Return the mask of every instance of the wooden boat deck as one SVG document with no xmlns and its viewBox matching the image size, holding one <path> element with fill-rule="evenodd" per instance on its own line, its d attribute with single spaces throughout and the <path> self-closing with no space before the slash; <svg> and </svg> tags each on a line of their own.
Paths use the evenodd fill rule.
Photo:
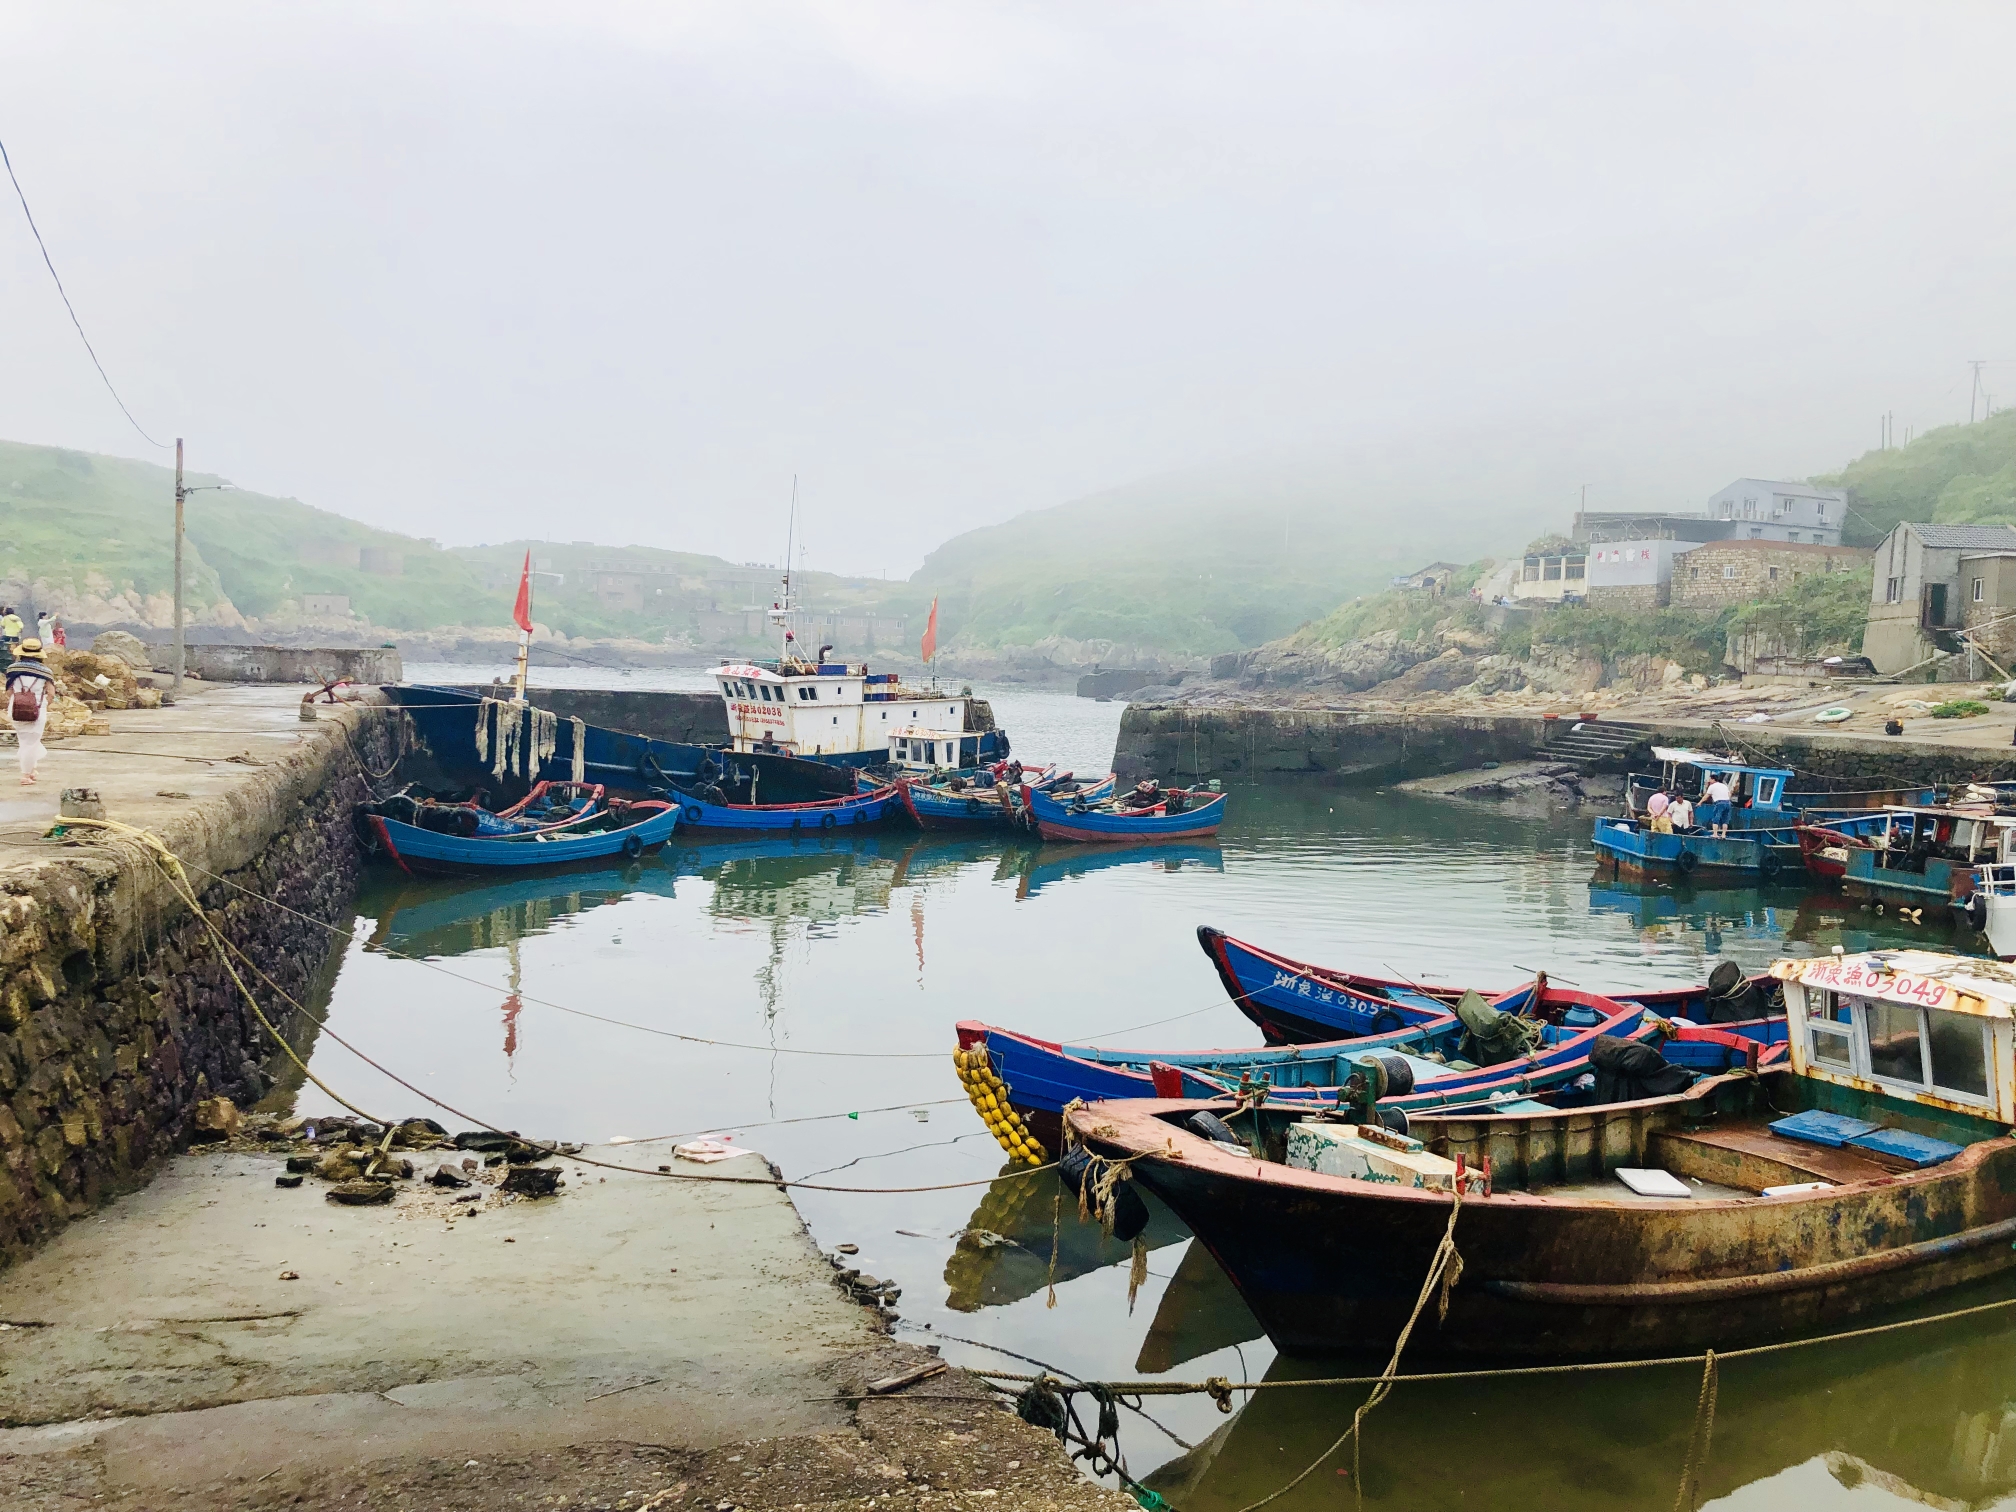
<svg viewBox="0 0 2016 1512">
<path fill-rule="evenodd" d="M 1767 1126 L 1771 1116 L 1721 1122 L 1704 1129 L 1655 1133 L 1650 1143 L 1650 1156 L 1676 1175 L 1724 1183 L 1743 1195 L 1754 1195 L 1766 1187 L 1820 1180 L 1839 1186 L 1887 1178 L 1906 1168 L 1902 1164 L 1862 1151 L 1816 1145 L 1772 1134 Z"/>
</svg>

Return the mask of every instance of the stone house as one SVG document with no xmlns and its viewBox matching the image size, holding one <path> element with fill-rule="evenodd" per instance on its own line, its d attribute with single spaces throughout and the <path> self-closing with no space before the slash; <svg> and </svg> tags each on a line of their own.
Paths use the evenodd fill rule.
<svg viewBox="0 0 2016 1512">
<path fill-rule="evenodd" d="M 1894 673 L 1923 662 L 1939 650 L 1957 649 L 1956 630 L 1995 617 L 1991 610 L 2016 611 L 2016 584 L 2005 589 L 2005 570 L 1993 564 L 2005 553 L 2016 552 L 2016 527 L 2001 525 L 1947 525 L 1907 522 L 1898 525 L 1875 551 L 1875 573 L 1863 650 L 1881 673 Z"/>
<path fill-rule="evenodd" d="M 1688 554 L 1702 548 L 1692 540 L 1661 537 L 1591 544 L 1589 551 L 1587 600 L 1592 606 L 1644 610 L 1666 607 L 1670 601 L 1671 583 L 1678 563 L 1688 559 Z"/>
<path fill-rule="evenodd" d="M 1869 561 L 1872 554 L 1868 549 L 1759 538 L 1703 543 L 1689 552 L 1673 574 L 1671 600 L 1674 605 L 1707 609 L 1763 598 L 1809 574 L 1854 571 Z"/>
</svg>

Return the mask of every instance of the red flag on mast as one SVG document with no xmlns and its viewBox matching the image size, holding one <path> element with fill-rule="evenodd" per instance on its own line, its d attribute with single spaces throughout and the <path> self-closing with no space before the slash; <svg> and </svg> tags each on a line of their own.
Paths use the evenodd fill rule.
<svg viewBox="0 0 2016 1512">
<path fill-rule="evenodd" d="M 937 634 L 937 621 L 938 599 L 934 596 L 926 627 L 921 644 L 921 652 L 923 660 L 928 661 L 932 660 L 935 654 Z"/>
<path fill-rule="evenodd" d="M 532 634 L 530 571 L 530 553 L 528 548 L 525 559 L 513 612 L 514 623 L 527 635 Z"/>
</svg>

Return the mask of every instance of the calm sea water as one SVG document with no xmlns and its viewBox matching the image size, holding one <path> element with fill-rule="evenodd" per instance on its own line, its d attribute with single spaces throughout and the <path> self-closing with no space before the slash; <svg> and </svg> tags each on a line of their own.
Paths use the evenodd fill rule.
<svg viewBox="0 0 2016 1512">
<path fill-rule="evenodd" d="M 1685 891 L 1593 885 L 1587 817 L 1536 817 L 1385 792 L 1287 785 L 1236 789 L 1218 845 L 1125 852 L 886 834 L 847 841 L 676 846 L 629 869 L 492 883 L 373 878 L 329 1007 L 336 1028 L 446 1101 L 505 1128 L 594 1142 L 726 1129 L 795 1176 L 881 1189 L 987 1179 L 1003 1169 L 999 1150 L 965 1102 L 949 1061 L 958 1019 L 985 1019 L 1045 1036 L 1177 1049 L 1254 1042 L 1194 940 L 1204 922 L 1308 960 L 1425 980 L 1508 985 L 1538 969 L 1596 990 L 1695 981 L 1724 956 L 1755 968 L 1777 955 L 1900 942 L 1878 919 L 1801 889 Z M 1150 1279 L 1129 1313 L 1125 1249 L 1080 1226 L 1046 1175 L 936 1193 L 795 1195 L 820 1244 L 857 1243 L 863 1269 L 901 1283 L 904 1329 L 963 1365 L 1028 1368 L 961 1339 L 1012 1350 L 1085 1378 L 1333 1375 L 1338 1367 L 1278 1360 L 1215 1265 L 1166 1211 L 1150 1227 Z M 1996 1320 L 1729 1364 L 1723 1373 L 1704 1497 L 1739 1509 L 1990 1505 L 2016 1487 L 2016 1321 Z M 1671 1507 L 1693 1423 L 1698 1373 L 1667 1371 L 1401 1388 L 1373 1417 L 1358 1470 L 1366 1500 L 1405 1508 Z M 1234 1512 L 1288 1480 L 1343 1431 L 1363 1391 L 1316 1389 L 1264 1392 L 1228 1419 L 1201 1396 L 1151 1399 L 1155 1424 L 1123 1414 L 1125 1454 L 1183 1512 Z M 982 687 L 1023 754 L 1104 770 L 1121 707 L 1014 687 Z M 404 1110 L 414 1099 L 325 1041 L 314 1069 L 365 1104 Z M 707 687 L 699 673 L 582 671 L 534 676 L 552 686 Z M 1348 1449 L 1273 1507 L 1339 1508 L 1352 1489 Z M 414 680 L 487 680 L 498 668 L 414 668 Z M 1055 1307 L 1046 1305 L 1056 1221 Z M 311 1087 L 301 1109 L 326 1111 Z"/>
</svg>

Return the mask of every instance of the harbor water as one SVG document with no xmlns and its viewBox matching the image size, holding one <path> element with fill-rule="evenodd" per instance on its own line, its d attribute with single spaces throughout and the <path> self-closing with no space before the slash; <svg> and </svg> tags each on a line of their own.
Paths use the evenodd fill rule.
<svg viewBox="0 0 2016 1512">
<path fill-rule="evenodd" d="M 1374 1374 L 1385 1360 L 1280 1361 L 1215 1264 L 1164 1209 L 1149 1227 L 1149 1279 L 1129 1309 L 1127 1249 L 1082 1223 L 1049 1174 L 1010 1176 L 953 1074 L 954 1023 L 977 1018 L 1055 1039 L 1175 1049 L 1255 1043 L 1195 941 L 1203 923 L 1305 960 L 1419 981 L 1510 987 L 1538 970 L 1594 991 L 1699 981 L 1725 957 L 1754 970 L 1777 956 L 1923 940 L 1914 928 L 1803 886 L 1717 890 L 1596 884 L 1587 813 L 1530 813 L 1368 789 L 1288 782 L 1235 789 L 1217 843 L 1119 851 L 911 833 L 672 846 L 631 866 L 534 878 L 421 881 L 376 871 L 328 998 L 329 1027 L 447 1105 L 494 1125 L 596 1145 L 628 1164 L 671 1164 L 674 1137 L 715 1131 L 765 1155 L 793 1179 L 872 1192 L 794 1191 L 819 1244 L 859 1246 L 850 1264 L 902 1286 L 900 1331 L 965 1366 L 1028 1371 L 1030 1359 L 1086 1379 L 1251 1380 Z M 2016 1489 L 2016 1317 L 2002 1313 L 1728 1364 L 1722 1370 L 1700 1504 L 1745 1509 L 1991 1505 Z M 1671 1508 L 1696 1427 L 1700 1369 L 1673 1368 L 1403 1386 L 1369 1419 L 1361 1452 L 1331 1455 L 1273 1508 L 1339 1508 L 1351 1498 L 1411 1508 Z M 1156 1397 L 1120 1417 L 1126 1462 L 1182 1512 L 1238 1512 L 1304 1470 L 1347 1428 L 1365 1387 L 1264 1390 L 1227 1418 L 1204 1395 Z M 1013 686 L 980 686 L 1023 757 L 1103 772 L 1123 707 Z M 324 1036 L 311 1057 L 315 1073 L 364 1107 L 457 1125 Z M 537 673 L 548 685 L 708 688 L 703 674 Z M 487 681 L 499 668 L 413 668 L 413 681 Z M 617 1253 L 610 1264 L 649 1269 L 653 1256 Z M 311 1085 L 299 1111 L 334 1109 Z"/>
</svg>

